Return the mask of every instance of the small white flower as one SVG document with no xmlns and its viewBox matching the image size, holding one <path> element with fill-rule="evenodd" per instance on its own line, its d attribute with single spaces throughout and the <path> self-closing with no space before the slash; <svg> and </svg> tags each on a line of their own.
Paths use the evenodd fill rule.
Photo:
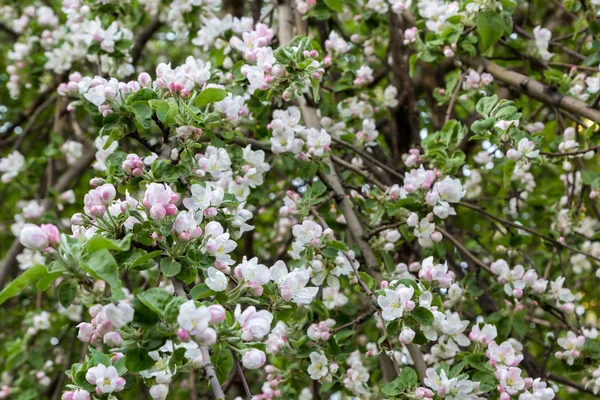
<svg viewBox="0 0 600 400">
<path fill-rule="evenodd" d="M 317 352 L 312 352 L 310 356 L 311 363 L 307 370 L 312 380 L 317 380 L 326 376 L 329 372 L 328 367 L 328 361 L 326 356 Z"/>
<path fill-rule="evenodd" d="M 206 285 L 212 290 L 216 292 L 224 291 L 227 288 L 228 280 L 225 274 L 213 267 L 209 267 L 207 271 L 208 277 L 205 281 Z"/>
</svg>

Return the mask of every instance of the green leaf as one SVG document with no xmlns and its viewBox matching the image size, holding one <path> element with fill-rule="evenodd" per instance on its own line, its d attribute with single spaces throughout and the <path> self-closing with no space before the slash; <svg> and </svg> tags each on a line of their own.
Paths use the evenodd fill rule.
<svg viewBox="0 0 600 400">
<path fill-rule="evenodd" d="M 36 288 L 40 291 L 44 291 L 48 289 L 57 278 L 63 274 L 62 270 L 57 272 L 53 272 L 49 273 L 40 279 L 36 284 Z"/>
<path fill-rule="evenodd" d="M 431 326 L 434 320 L 434 317 L 432 313 L 427 309 L 423 307 L 418 307 L 413 310 L 412 310 L 411 314 L 416 321 L 420 324 L 424 326 Z"/>
<path fill-rule="evenodd" d="M 398 376 L 395 380 L 389 383 L 382 384 L 381 387 L 381 391 L 386 395 L 391 397 L 394 396 L 398 396 L 402 394 L 405 390 L 405 386 L 402 381 L 401 376 Z"/>
<path fill-rule="evenodd" d="M 161 270 L 165 277 L 172 277 L 178 274 L 181 270 L 181 264 L 176 261 L 169 258 L 163 258 L 160 263 L 160 266 Z"/>
<path fill-rule="evenodd" d="M 346 329 L 336 333 L 334 336 L 337 342 L 340 343 L 349 338 L 353 336 L 356 332 L 355 330 Z"/>
<path fill-rule="evenodd" d="M 20 292 L 28 286 L 37 282 L 42 278 L 47 275 L 46 267 L 42 265 L 36 265 L 26 270 L 19 276 L 14 280 L 7 285 L 0 293 L 0 305 L 4 303 L 8 299 L 19 294 Z"/>
<path fill-rule="evenodd" d="M 495 105 L 498 101 L 498 95 L 494 95 L 490 97 L 484 97 L 480 99 L 477 103 L 476 107 L 476 111 L 483 116 L 487 118 L 490 114 Z"/>
<path fill-rule="evenodd" d="M 331 247 L 326 247 L 326 248 L 322 250 L 322 253 L 325 257 L 330 258 L 336 258 L 339 254 L 339 250 L 335 248 Z"/>
<path fill-rule="evenodd" d="M 341 354 L 341 349 L 334 338 L 335 337 L 330 337 L 328 341 L 328 353 L 333 355 L 334 356 Z"/>
<path fill-rule="evenodd" d="M 512 176 L 516 166 L 516 161 L 509 160 L 504 164 L 503 169 L 503 181 L 504 187 L 505 187 L 509 186 L 512 178 Z"/>
<path fill-rule="evenodd" d="M 120 287 L 121 285 L 118 275 L 117 263 L 111 253 L 105 249 L 101 249 L 91 254 L 89 258 L 88 262 L 83 264 L 83 268 L 96 279 L 100 279 L 105 281 L 112 287 Z"/>
<path fill-rule="evenodd" d="M 106 249 L 101 249 L 91 254 L 87 262 L 82 263 L 82 268 L 96 279 L 100 279 L 106 281 L 111 287 L 115 300 L 124 297 L 124 293 L 121 289 L 122 285 L 118 275 L 118 268 L 115 260 L 111 253 Z"/>
<path fill-rule="evenodd" d="M 326 5 L 331 9 L 338 12 L 343 12 L 343 9 L 341 0 L 324 0 Z"/>
<path fill-rule="evenodd" d="M 216 293 L 210 289 L 204 282 L 193 287 L 190 292 L 190 297 L 195 300 L 204 298 L 212 296 Z"/>
<path fill-rule="evenodd" d="M 132 235 L 129 234 L 120 240 L 110 239 L 98 234 L 87 240 L 85 245 L 86 249 L 90 254 L 98 250 L 102 249 L 115 250 L 128 251 L 130 247 L 130 243 Z"/>
<path fill-rule="evenodd" d="M 70 280 L 65 280 L 61 282 L 58 288 L 58 295 L 60 304 L 65 308 L 67 308 L 72 304 L 76 297 L 78 289 L 78 282 L 74 279 L 68 279 Z"/>
<path fill-rule="evenodd" d="M 233 367 L 233 357 L 229 349 L 221 347 L 217 347 L 214 353 L 211 357 L 211 361 L 214 366 L 219 382 L 225 382 L 229 375 Z"/>
<path fill-rule="evenodd" d="M 493 128 L 498 118 L 494 117 L 490 117 L 484 120 L 478 120 L 474 122 L 471 126 L 471 130 L 476 133 L 480 135 L 485 135 L 489 130 Z"/>
<path fill-rule="evenodd" d="M 376 289 L 376 282 L 374 278 L 367 273 L 363 272 L 359 272 L 359 275 L 360 277 L 367 285 L 372 291 Z"/>
<path fill-rule="evenodd" d="M 481 39 L 481 47 L 484 52 L 498 42 L 498 41 L 503 35 L 505 28 L 505 21 L 502 15 L 491 11 L 487 11 L 478 15 L 477 22 L 477 31 Z"/>
<path fill-rule="evenodd" d="M 130 266 L 130 268 L 133 268 L 144 264 L 150 260 L 154 258 L 163 254 L 163 251 L 159 250 L 155 250 L 157 251 L 150 252 L 143 255 L 135 259 Z"/>
<path fill-rule="evenodd" d="M 136 92 L 132 95 L 132 100 L 133 102 L 142 101 L 148 101 L 148 104 L 154 108 L 153 103 L 156 102 L 162 102 L 166 103 L 166 101 L 162 100 L 153 100 L 158 97 L 156 92 L 152 89 L 148 88 L 142 88 L 142 89 Z"/>
<path fill-rule="evenodd" d="M 313 98 L 316 103 L 317 103 L 320 101 L 320 97 L 319 93 L 320 83 L 318 79 L 311 79 L 311 83 Z"/>
<path fill-rule="evenodd" d="M 478 371 L 473 375 L 472 380 L 481 384 L 479 388 L 480 392 L 485 393 L 493 391 L 497 386 L 497 381 L 495 377 L 492 373 L 488 372 Z"/>
<path fill-rule="evenodd" d="M 150 123 L 152 116 L 152 110 L 147 101 L 137 101 L 130 106 L 130 109 L 135 116 L 137 122 L 145 129 L 150 129 Z"/>
<path fill-rule="evenodd" d="M 186 299 L 179 297 L 174 297 L 166 306 L 164 310 L 164 316 L 167 323 L 175 323 L 179 314 L 179 310 L 181 305 L 186 302 Z"/>
<path fill-rule="evenodd" d="M 581 172 L 581 176 L 583 184 L 588 185 L 592 185 L 592 184 L 596 178 L 600 177 L 600 172 L 598 172 L 590 170 L 582 170 Z"/>
<path fill-rule="evenodd" d="M 90 357 L 93 366 L 98 366 L 96 365 L 102 364 L 108 367 L 108 366 L 112 365 L 110 357 L 102 352 L 101 352 L 97 350 L 92 347 L 89 347 Z"/>
<path fill-rule="evenodd" d="M 173 297 L 167 290 L 160 288 L 151 288 L 137 295 L 137 297 L 143 304 L 156 313 L 163 316 L 166 307 Z"/>
<path fill-rule="evenodd" d="M 228 94 L 228 92 L 222 89 L 216 88 L 207 88 L 200 93 L 196 99 L 195 102 L 196 107 L 201 107 L 211 103 L 218 102 L 226 98 Z"/>
<path fill-rule="evenodd" d="M 395 266 L 393 260 L 393 259 L 390 253 L 386 251 L 381 251 L 380 253 L 383 259 L 386 269 L 389 273 L 393 273 L 395 270 Z"/>
<path fill-rule="evenodd" d="M 171 162 L 167 160 L 156 160 L 152 165 L 151 169 L 153 175 L 156 180 L 166 182 L 174 182 L 178 180 L 181 175 L 181 171 L 179 167 L 171 164 Z"/>
<path fill-rule="evenodd" d="M 155 363 L 153 359 L 148 355 L 148 351 L 142 348 L 136 348 L 126 353 L 126 358 L 125 365 L 128 371 L 133 373 L 138 372 L 149 369 L 153 367 Z"/>
<path fill-rule="evenodd" d="M 409 367 L 403 367 L 399 376 L 400 379 L 402 383 L 405 387 L 416 387 L 417 385 L 417 375 L 415 371 L 411 368 Z"/>
<path fill-rule="evenodd" d="M 465 362 L 471 366 L 473 368 L 478 370 L 487 372 L 489 370 L 485 367 L 489 365 L 488 361 L 489 361 L 484 353 L 478 352 L 480 353 L 474 353 L 470 355 L 465 358 Z"/>
<path fill-rule="evenodd" d="M 124 375 L 127 371 L 126 366 L 125 368 L 126 357 L 121 357 L 115 362 L 114 367 L 116 368 L 119 375 L 120 376 Z"/>
</svg>

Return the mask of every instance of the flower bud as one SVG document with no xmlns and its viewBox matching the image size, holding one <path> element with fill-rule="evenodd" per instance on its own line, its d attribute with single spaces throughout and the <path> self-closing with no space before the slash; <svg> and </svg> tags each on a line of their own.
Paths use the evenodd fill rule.
<svg viewBox="0 0 600 400">
<path fill-rule="evenodd" d="M 181 328 L 177 333 L 177 337 L 178 337 L 180 341 L 188 343 L 191 339 L 188 333 L 185 329 Z"/>
<path fill-rule="evenodd" d="M 154 385 L 150 388 L 149 392 L 152 398 L 156 400 L 162 400 L 166 399 L 167 395 L 168 395 L 169 389 L 168 385 L 164 384 L 156 384 L 158 385 Z"/>
<path fill-rule="evenodd" d="M 106 282 L 102 280 L 98 280 L 94 282 L 93 289 L 93 293 L 96 294 L 103 294 L 106 288 Z"/>
<path fill-rule="evenodd" d="M 506 154 L 508 159 L 514 161 L 520 160 L 519 159 L 521 155 L 516 149 L 509 149 Z"/>
<path fill-rule="evenodd" d="M 46 248 L 49 244 L 49 240 L 47 234 L 38 226 L 33 224 L 25 224 L 19 235 L 19 239 L 22 245 L 30 249 L 39 250 Z"/>
<path fill-rule="evenodd" d="M 166 215 L 167 214 L 166 210 L 164 206 L 160 204 L 155 204 L 157 205 L 152 206 L 150 210 L 150 215 L 152 219 L 157 220 L 163 219 Z"/>
<path fill-rule="evenodd" d="M 86 222 L 82 213 L 75 213 L 71 218 L 71 224 L 76 225 L 82 225 Z"/>
<path fill-rule="evenodd" d="M 90 342 L 95 329 L 93 325 L 89 323 L 81 323 L 80 324 L 76 326 L 80 329 L 77 336 L 80 341 L 85 342 Z"/>
<path fill-rule="evenodd" d="M 410 328 L 404 327 L 406 328 L 403 328 L 399 336 L 399 341 L 403 344 L 411 344 L 414 339 L 416 332 Z"/>
<path fill-rule="evenodd" d="M 123 339 L 121 335 L 117 332 L 109 332 L 104 336 L 103 340 L 104 344 L 108 345 L 110 347 L 116 347 L 120 346 L 123 342 Z"/>
<path fill-rule="evenodd" d="M 138 82 L 143 86 L 149 86 L 152 81 L 152 79 L 150 75 L 146 72 L 143 72 L 138 75 Z"/>
<path fill-rule="evenodd" d="M 263 366 L 266 361 L 266 356 L 264 352 L 260 350 L 256 349 L 251 349 L 245 353 L 242 358 L 242 362 L 243 366 L 247 369 L 257 369 Z"/>
<path fill-rule="evenodd" d="M 68 391 L 64 393 L 63 393 L 61 397 L 61 400 L 73 400 L 73 393 L 72 391 Z"/>
<path fill-rule="evenodd" d="M 223 306 L 219 305 L 220 304 L 217 304 L 213 305 L 209 305 L 208 309 L 210 313 L 210 323 L 212 324 L 216 324 L 220 323 L 224 321 L 226 317 L 226 312 Z"/>
</svg>

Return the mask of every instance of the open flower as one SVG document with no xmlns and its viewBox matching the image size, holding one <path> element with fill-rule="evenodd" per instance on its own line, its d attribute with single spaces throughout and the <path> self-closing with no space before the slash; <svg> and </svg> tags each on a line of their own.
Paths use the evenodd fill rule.
<svg viewBox="0 0 600 400">
<path fill-rule="evenodd" d="M 317 380 L 326 376 L 329 372 L 328 367 L 329 363 L 326 356 L 317 352 L 312 352 L 309 357 L 310 357 L 311 363 L 309 366 L 307 371 L 313 380 Z"/>
<path fill-rule="evenodd" d="M 86 374 L 86 380 L 91 384 L 96 386 L 96 390 L 99 394 L 103 394 L 115 392 L 118 392 L 124 389 L 125 383 L 125 378 L 120 377 L 115 367 L 111 365 L 107 368 L 104 364 L 100 364 L 89 369 Z"/>
<path fill-rule="evenodd" d="M 222 272 L 213 267 L 209 267 L 207 271 L 208 277 L 205 281 L 206 285 L 213 291 L 218 292 L 225 290 L 227 287 L 228 281 L 226 275 Z"/>
<path fill-rule="evenodd" d="M 399 285 L 395 290 L 385 289 L 385 296 L 380 295 L 378 298 L 378 303 L 383 311 L 382 314 L 383 319 L 387 321 L 392 321 L 402 317 L 404 311 L 410 311 L 415 308 L 415 304 L 411 299 L 414 293 L 414 287 L 407 287 L 403 285 Z"/>
</svg>

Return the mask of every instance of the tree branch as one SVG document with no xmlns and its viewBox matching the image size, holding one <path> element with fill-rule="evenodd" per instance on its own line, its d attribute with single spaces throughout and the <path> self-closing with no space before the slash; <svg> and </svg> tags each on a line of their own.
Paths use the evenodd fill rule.
<svg viewBox="0 0 600 400">
<path fill-rule="evenodd" d="M 534 229 L 503 219 L 492 214 L 478 207 L 468 203 L 464 202 L 459 202 L 455 204 L 457 204 L 475 211 L 505 225 L 513 227 L 517 229 L 525 231 L 551 243 L 557 247 L 562 247 L 568 249 L 573 252 L 584 255 L 596 261 L 600 262 L 600 258 L 596 257 L 592 255 L 577 249 L 567 244 L 561 242 L 545 235 L 540 233 Z"/>
<path fill-rule="evenodd" d="M 217 400 L 224 400 L 225 396 L 223 391 L 219 383 L 214 366 L 211 362 L 208 346 L 200 346 L 200 350 L 202 355 L 202 365 L 205 370 L 207 377 L 209 381 L 214 395 Z"/>
<path fill-rule="evenodd" d="M 516 72 L 507 69 L 483 57 L 478 57 L 465 60 L 467 64 L 475 68 L 482 68 L 492 75 L 495 79 L 521 91 L 528 96 L 547 104 L 556 107 L 561 108 L 571 113 L 598 123 L 600 123 L 600 111 L 590 107 L 584 102 L 569 96 L 562 95 L 558 91 L 531 78 Z"/>
<path fill-rule="evenodd" d="M 136 40 L 131 52 L 132 62 L 135 66 L 141 57 L 144 48 L 149 40 L 151 39 L 155 32 L 159 30 L 162 24 L 158 18 L 155 18 L 147 28 L 139 33 Z"/>
</svg>

